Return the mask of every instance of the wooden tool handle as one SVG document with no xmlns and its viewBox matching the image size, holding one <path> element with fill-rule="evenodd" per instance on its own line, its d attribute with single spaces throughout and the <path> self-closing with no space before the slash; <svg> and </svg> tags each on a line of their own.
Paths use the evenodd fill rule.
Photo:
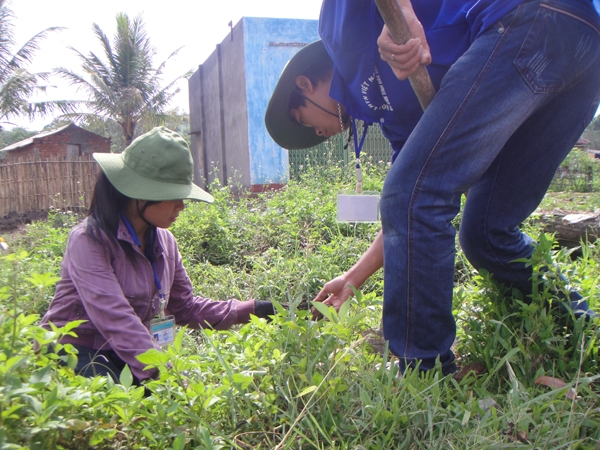
<svg viewBox="0 0 600 450">
<path fill-rule="evenodd" d="M 374 0 L 384 21 L 388 28 L 392 38 L 398 44 L 405 44 L 412 36 L 405 17 L 396 0 Z M 420 66 L 417 71 L 410 76 L 409 80 L 414 91 L 423 109 L 426 109 L 435 95 L 435 90 L 428 72 L 425 66 Z"/>
</svg>

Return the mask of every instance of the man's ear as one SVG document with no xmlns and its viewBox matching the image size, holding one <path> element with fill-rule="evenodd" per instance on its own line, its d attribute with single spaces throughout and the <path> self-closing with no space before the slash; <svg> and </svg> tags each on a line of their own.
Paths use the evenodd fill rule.
<svg viewBox="0 0 600 450">
<path fill-rule="evenodd" d="M 312 83 L 309 78 L 303 75 L 300 75 L 296 77 L 295 81 L 296 85 L 300 90 L 302 94 L 312 93 L 314 91 L 315 87 Z"/>
</svg>

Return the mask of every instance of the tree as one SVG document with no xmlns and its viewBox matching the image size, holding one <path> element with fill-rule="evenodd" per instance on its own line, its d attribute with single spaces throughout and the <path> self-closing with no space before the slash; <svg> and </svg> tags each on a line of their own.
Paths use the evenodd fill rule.
<svg viewBox="0 0 600 450">
<path fill-rule="evenodd" d="M 78 122 L 78 126 L 92 132 L 111 139 L 111 152 L 116 153 L 122 152 L 126 146 L 125 143 L 122 129 L 118 123 L 111 119 L 105 119 L 90 115 Z M 189 114 L 185 112 L 180 112 L 178 108 L 165 111 L 164 120 L 159 124 L 179 133 L 186 141 L 190 146 L 190 137 Z M 42 131 L 49 131 L 72 123 L 70 119 L 61 116 L 56 118 L 51 122 L 43 127 Z M 152 127 L 143 123 L 136 127 L 134 138 L 150 130 Z"/>
<path fill-rule="evenodd" d="M 27 70 L 25 66 L 32 62 L 35 53 L 39 48 L 39 43 L 51 32 L 62 29 L 58 27 L 48 28 L 36 34 L 14 53 L 12 51 L 15 44 L 12 21 L 14 17 L 12 12 L 6 4 L 6 0 L 0 0 L 0 130 L 2 124 L 11 124 L 8 120 L 12 117 L 26 115 L 30 117 L 41 116 L 57 111 L 68 112 L 68 105 L 61 101 L 53 101 L 32 103 L 28 100 L 36 90 L 45 90 L 43 82 L 47 81 L 50 74 L 45 72 L 33 73 Z"/>
<path fill-rule="evenodd" d="M 26 129 L 22 127 L 15 127 L 10 130 L 3 131 L 0 135 L 0 149 L 12 144 L 26 139 L 39 133 L 38 132 Z"/>
<path fill-rule="evenodd" d="M 178 108 L 174 108 L 174 109 L 167 111 L 167 116 L 164 121 L 163 125 L 168 128 L 175 131 L 180 134 L 189 145 L 191 145 L 190 132 L 190 121 L 189 114 L 184 111 L 180 112 Z"/>
<path fill-rule="evenodd" d="M 592 121 L 588 127 L 588 130 L 595 131 L 600 131 L 600 115 L 597 115 Z"/>
<path fill-rule="evenodd" d="M 116 15 L 116 31 L 112 44 L 98 24 L 93 24 L 93 31 L 101 44 L 104 55 L 104 60 L 92 52 L 87 56 L 71 47 L 81 59 L 83 75 L 65 68 L 57 68 L 56 72 L 72 84 L 83 89 L 89 94 L 90 100 L 81 102 L 74 102 L 72 106 L 84 106 L 86 110 L 66 115 L 74 120 L 92 123 L 97 120 L 104 122 L 111 120 L 119 124 L 123 132 L 125 145 L 129 145 L 135 136 L 137 126 L 141 123 L 147 127 L 160 124 L 166 117 L 165 109 L 173 96 L 180 91 L 173 86 L 180 76 L 163 88 L 160 87 L 162 72 L 167 61 L 177 53 L 179 49 L 174 52 L 155 69 L 151 60 L 156 53 L 144 28 L 144 24 L 140 15 L 131 21 L 123 12 Z"/>
<path fill-rule="evenodd" d="M 600 114 L 594 118 L 590 124 L 583 133 L 583 137 L 590 141 L 590 148 L 600 150 Z"/>
</svg>

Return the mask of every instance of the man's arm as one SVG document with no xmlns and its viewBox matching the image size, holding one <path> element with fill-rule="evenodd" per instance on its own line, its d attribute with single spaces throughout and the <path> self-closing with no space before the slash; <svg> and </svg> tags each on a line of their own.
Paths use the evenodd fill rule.
<svg viewBox="0 0 600 450">
<path fill-rule="evenodd" d="M 359 289 L 365 281 L 379 269 L 383 266 L 383 233 L 380 231 L 372 244 L 355 265 L 342 275 L 326 283 L 314 300 L 334 307 L 338 311 L 341 306 L 353 293 L 349 286 Z M 313 316 L 319 315 L 313 307 Z"/>
</svg>

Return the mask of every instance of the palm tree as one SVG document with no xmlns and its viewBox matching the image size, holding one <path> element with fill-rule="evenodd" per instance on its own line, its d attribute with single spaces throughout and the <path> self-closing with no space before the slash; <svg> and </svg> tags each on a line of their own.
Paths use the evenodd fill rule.
<svg viewBox="0 0 600 450">
<path fill-rule="evenodd" d="M 85 106 L 85 110 L 67 116 L 73 119 L 89 122 L 95 120 L 114 120 L 122 128 L 126 145 L 130 144 L 134 137 L 137 125 L 143 122 L 148 126 L 160 124 L 166 115 L 165 108 L 179 89 L 172 89 L 179 77 L 162 89 L 160 85 L 162 72 L 167 61 L 177 53 L 179 49 L 174 52 L 155 69 L 151 61 L 155 52 L 145 31 L 143 22 L 140 15 L 131 21 L 126 14 L 120 13 L 116 15 L 117 28 L 112 44 L 98 24 L 93 24 L 93 30 L 101 44 L 104 55 L 104 60 L 92 52 L 87 56 L 71 47 L 81 59 L 83 75 L 65 68 L 55 69 L 58 74 L 74 85 L 86 91 L 90 100 L 72 104 L 76 106 Z"/>
<path fill-rule="evenodd" d="M 39 42 L 51 32 L 62 28 L 56 27 L 48 28 L 38 33 L 25 43 L 16 53 L 12 54 L 12 49 L 15 44 L 14 40 L 12 19 L 14 18 L 13 13 L 6 4 L 6 0 L 0 0 L 0 130 L 2 123 L 7 123 L 11 117 L 27 115 L 31 118 L 44 115 L 56 111 L 68 112 L 68 105 L 63 101 L 53 101 L 32 103 L 28 100 L 36 90 L 46 90 L 42 82 L 48 81 L 49 73 L 33 73 L 27 70 L 24 66 L 31 62 L 35 53 L 39 48 Z"/>
</svg>

